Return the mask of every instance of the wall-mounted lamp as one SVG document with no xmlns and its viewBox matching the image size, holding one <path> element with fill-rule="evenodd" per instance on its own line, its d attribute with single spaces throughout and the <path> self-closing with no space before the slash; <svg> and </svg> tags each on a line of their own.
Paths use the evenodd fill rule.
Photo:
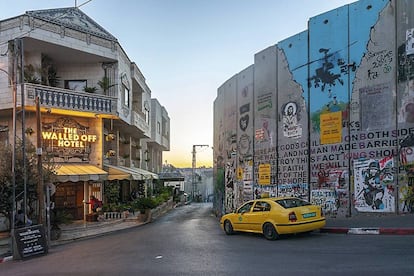
<svg viewBox="0 0 414 276">
<path fill-rule="evenodd" d="M 30 127 L 28 128 L 26 128 L 25 132 L 26 134 L 31 136 L 34 132 L 34 130 Z"/>
<path fill-rule="evenodd" d="M 116 153 L 115 150 L 108 150 L 108 151 L 105 155 L 107 158 L 112 157 L 114 157 Z"/>
<path fill-rule="evenodd" d="M 115 140 L 115 134 L 111 133 L 109 133 L 106 137 L 106 141 L 111 141 Z"/>
</svg>

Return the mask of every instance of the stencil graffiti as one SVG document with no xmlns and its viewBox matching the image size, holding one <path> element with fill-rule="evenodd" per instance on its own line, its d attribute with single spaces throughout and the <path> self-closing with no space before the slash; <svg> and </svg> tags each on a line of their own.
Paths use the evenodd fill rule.
<svg viewBox="0 0 414 276">
<path fill-rule="evenodd" d="M 302 127 L 298 123 L 300 110 L 295 102 L 289 102 L 284 105 L 283 110 L 283 120 L 282 118 L 283 124 L 282 123 L 283 130 L 283 134 L 285 137 L 294 138 L 298 138 L 302 136 Z"/>
<path fill-rule="evenodd" d="M 329 54 L 328 55 L 329 49 L 321 48 L 318 52 L 324 54 L 322 66 L 315 70 L 315 75 L 309 78 L 309 86 L 313 80 L 314 88 L 321 87 L 321 91 L 325 91 L 326 86 L 332 87 L 336 85 L 337 82 L 342 85 L 344 85 L 344 81 L 341 77 L 341 74 L 336 74 L 331 71 L 335 67 L 334 62 L 340 67 L 346 66 L 345 62 L 341 58 L 337 57 L 337 52 Z M 347 73 L 347 70 L 343 71 Z"/>
</svg>

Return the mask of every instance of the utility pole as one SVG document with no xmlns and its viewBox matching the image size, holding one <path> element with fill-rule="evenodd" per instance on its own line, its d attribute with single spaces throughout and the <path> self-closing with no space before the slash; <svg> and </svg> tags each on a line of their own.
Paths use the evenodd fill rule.
<svg viewBox="0 0 414 276">
<path fill-rule="evenodd" d="M 43 176 L 42 153 L 42 139 L 41 135 L 42 129 L 41 124 L 41 120 L 40 103 L 39 96 L 37 96 L 35 100 L 36 106 L 36 122 L 37 144 L 36 152 L 37 156 L 37 171 L 38 169 L 39 178 L 37 188 L 38 198 L 39 202 L 38 211 L 38 224 L 42 224 L 44 219 L 44 212 L 45 208 L 44 203 L 45 202 L 44 197 L 44 187 Z"/>
<path fill-rule="evenodd" d="M 192 158 L 192 199 L 194 200 L 196 192 L 196 184 L 195 177 L 196 159 L 196 148 L 199 147 L 208 147 L 208 145 L 193 145 Z"/>
</svg>

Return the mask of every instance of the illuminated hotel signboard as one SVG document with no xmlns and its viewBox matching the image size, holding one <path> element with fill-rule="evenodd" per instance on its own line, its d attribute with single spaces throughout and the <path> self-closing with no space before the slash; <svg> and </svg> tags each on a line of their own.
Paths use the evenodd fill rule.
<svg viewBox="0 0 414 276">
<path fill-rule="evenodd" d="M 97 142 L 97 135 L 89 133 L 89 127 L 82 125 L 70 118 L 63 117 L 56 120 L 55 122 L 43 124 L 42 136 L 44 145 L 47 152 L 51 153 L 56 157 L 60 157 L 67 161 L 70 159 L 77 158 L 83 161 L 88 161 L 89 157 L 91 143 Z"/>
<path fill-rule="evenodd" d="M 60 147 L 73 147 L 82 148 L 86 147 L 87 142 L 96 142 L 97 137 L 96 135 L 84 134 L 78 134 L 78 129 L 76 128 L 70 128 L 64 127 L 62 132 L 59 133 L 55 132 L 47 132 L 43 131 L 42 136 L 44 140 L 53 140 L 57 141 L 57 146 Z"/>
</svg>

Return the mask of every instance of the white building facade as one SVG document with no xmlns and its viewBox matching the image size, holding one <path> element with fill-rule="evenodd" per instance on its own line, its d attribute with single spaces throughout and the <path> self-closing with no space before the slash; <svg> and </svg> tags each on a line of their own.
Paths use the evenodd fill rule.
<svg viewBox="0 0 414 276">
<path fill-rule="evenodd" d="M 150 90 L 140 69 L 127 55 L 116 38 L 96 23 L 79 9 L 75 7 L 48 10 L 30 11 L 22 15 L 0 21 L 0 99 L 0 134 L 4 142 L 12 144 L 15 136 L 19 138 L 24 137 L 36 145 L 36 133 L 41 132 L 43 154 L 51 156 L 56 167 L 56 176 L 53 184 L 56 189 L 53 198 L 56 208 L 63 208 L 76 219 L 83 219 L 90 211 L 90 206 L 83 204 L 91 194 L 104 201 L 106 200 L 104 191 L 106 186 L 117 185 L 120 191 L 120 201 L 128 201 L 132 189 L 144 194 L 147 186 L 157 179 L 162 165 L 162 151 L 169 151 L 169 118 L 166 110 L 163 106 L 160 113 L 154 113 Z M 158 120 L 163 128 L 159 137 L 156 131 Z M 41 117 L 41 130 L 36 129 L 36 120 Z M 36 110 L 36 99 L 39 103 L 40 115 Z M 14 117 L 18 123 L 14 124 Z"/>
</svg>

